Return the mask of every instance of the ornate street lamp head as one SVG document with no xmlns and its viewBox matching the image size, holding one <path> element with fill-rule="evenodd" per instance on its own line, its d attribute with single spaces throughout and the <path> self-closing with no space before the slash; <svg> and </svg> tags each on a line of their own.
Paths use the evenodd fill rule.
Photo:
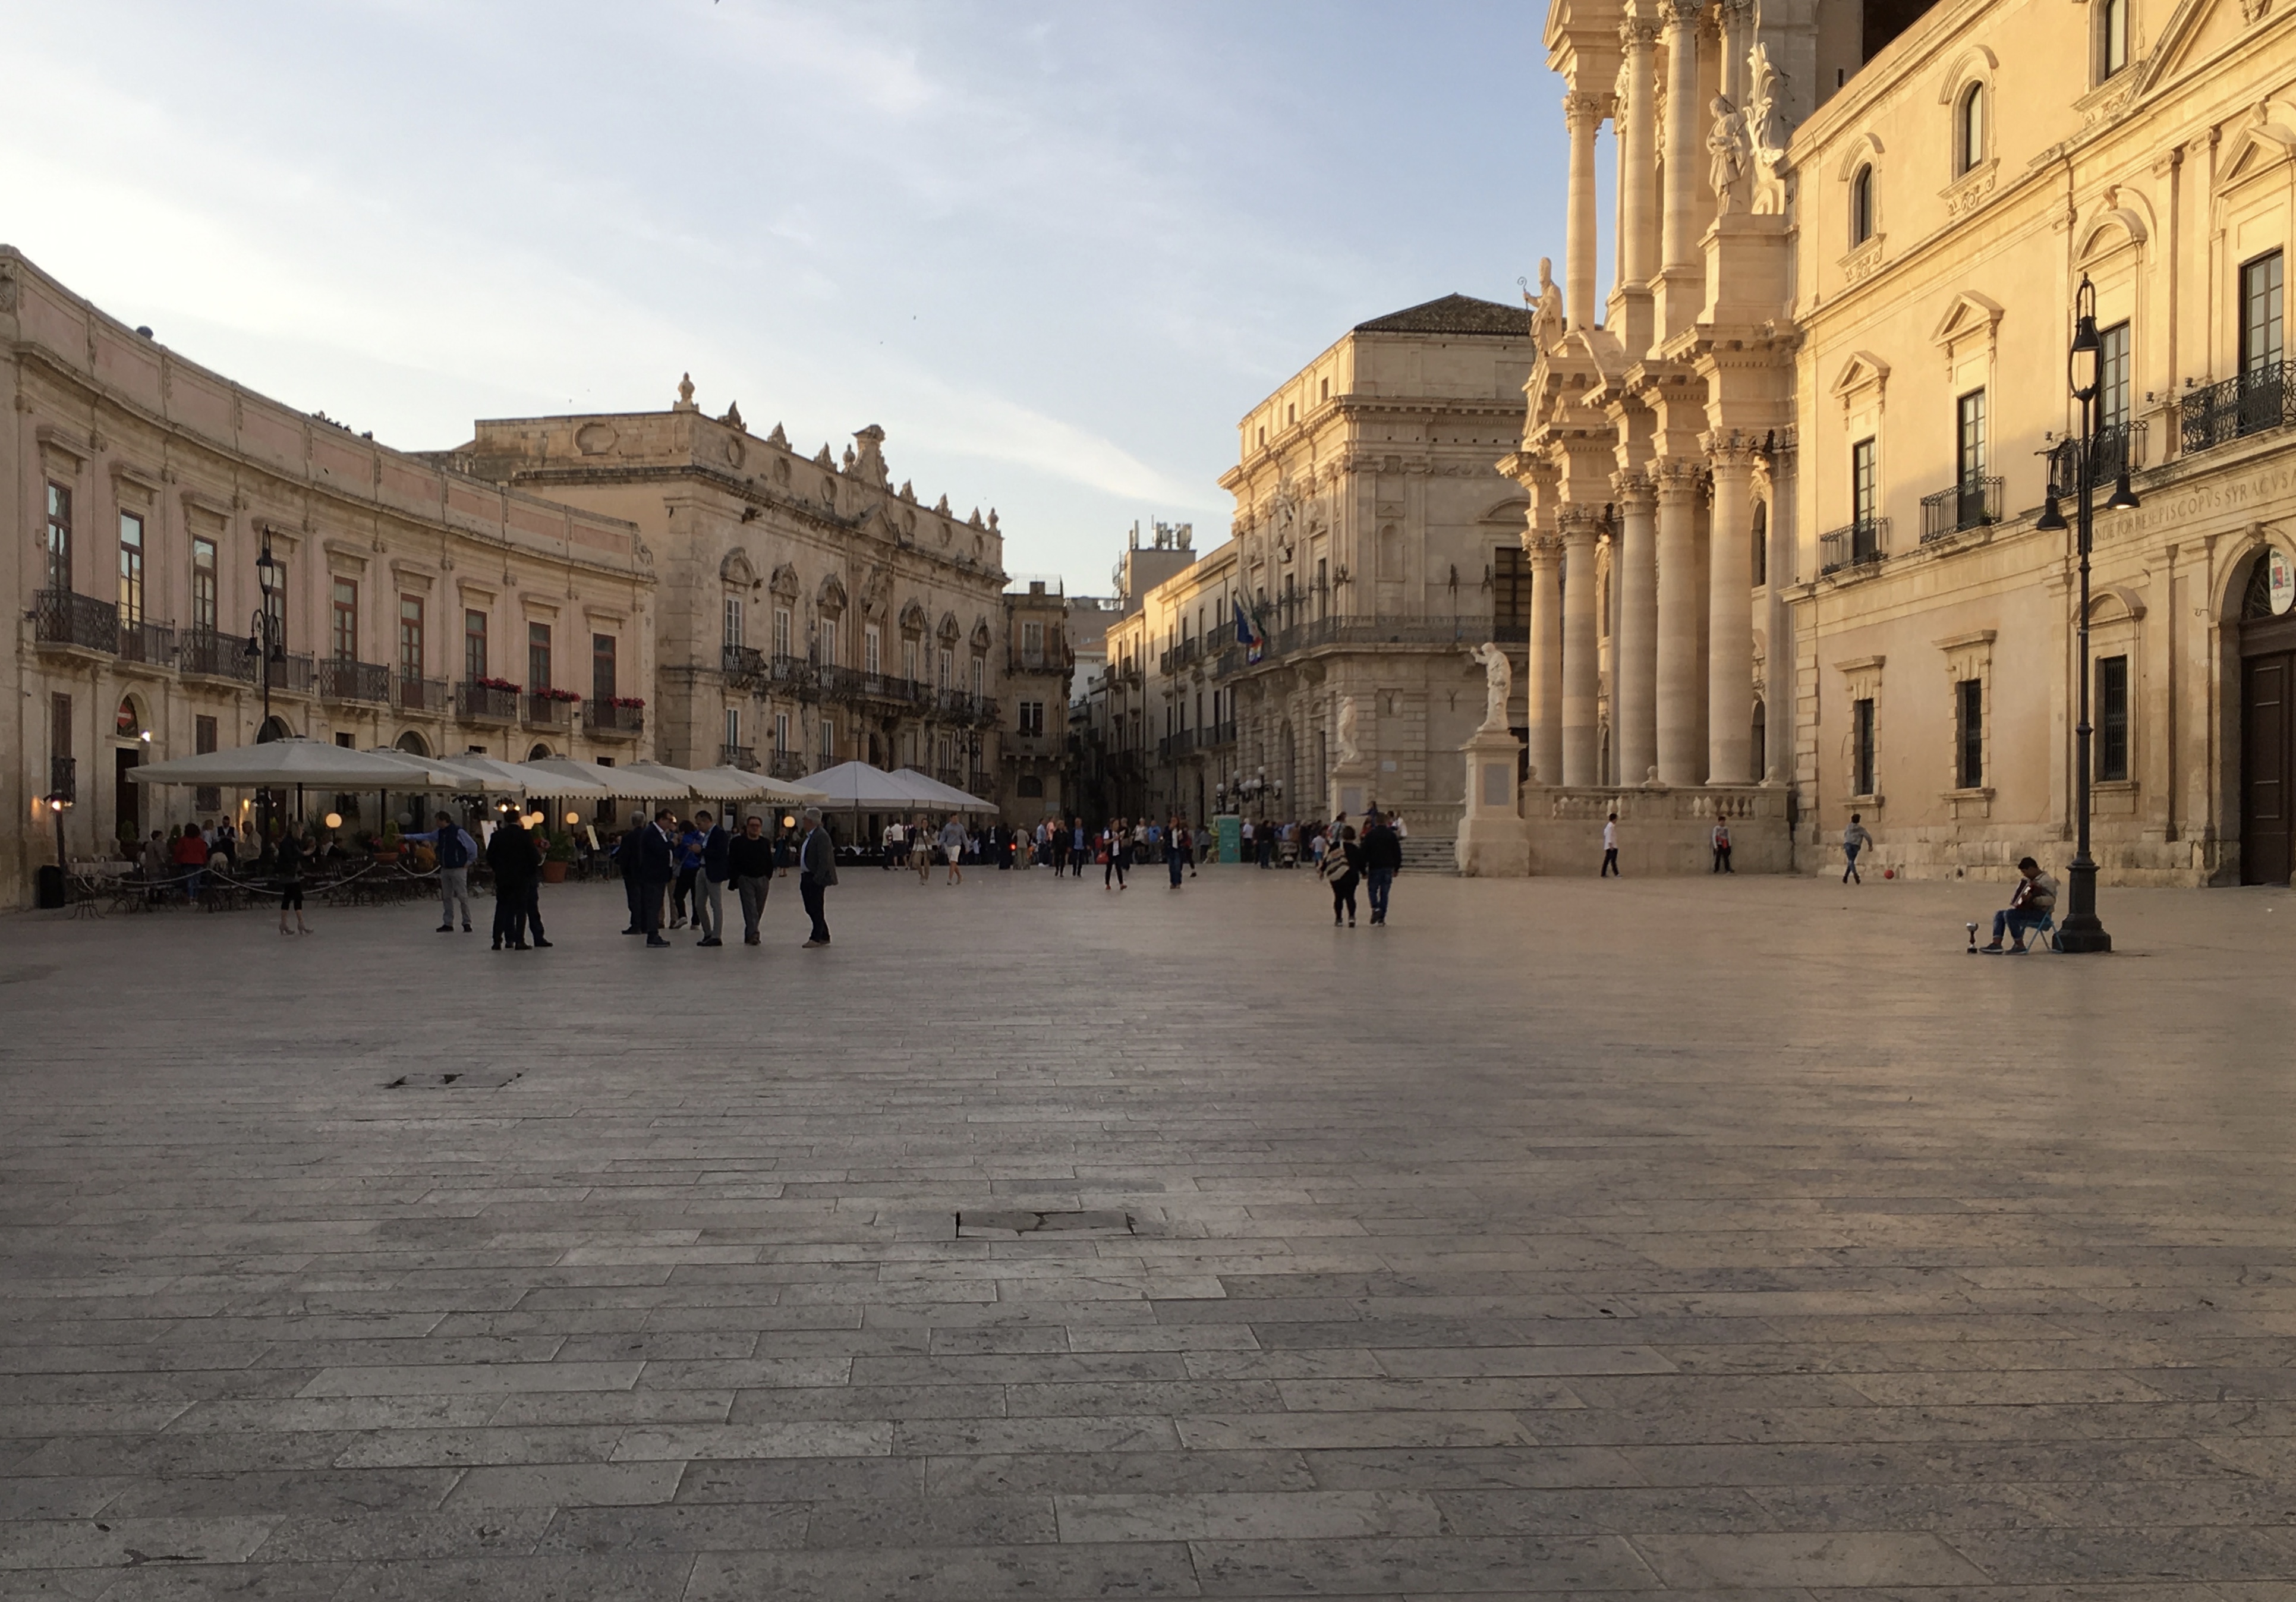
<svg viewBox="0 0 2296 1602">
<path fill-rule="evenodd" d="M 2093 284 L 2085 274 L 2076 294 L 2076 325 L 2068 359 L 2068 383 L 2074 397 L 2085 404 L 2095 396 L 2100 383 L 2101 344 L 2095 319 L 2095 292 Z"/>
<path fill-rule="evenodd" d="M 2061 510 L 2056 494 L 2053 490 L 2046 497 L 2044 508 L 2035 525 L 2038 531 L 2062 531 L 2069 526 Z"/>
<path fill-rule="evenodd" d="M 2111 511 L 2136 509 L 2143 504 L 2133 489 L 2128 468 L 2125 462 L 2116 480 L 2112 495 L 2105 504 L 2105 509 Z"/>
</svg>

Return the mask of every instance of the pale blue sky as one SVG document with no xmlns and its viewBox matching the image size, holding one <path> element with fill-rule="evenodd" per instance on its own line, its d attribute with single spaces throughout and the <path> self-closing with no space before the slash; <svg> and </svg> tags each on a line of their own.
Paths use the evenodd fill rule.
<svg viewBox="0 0 2296 1602">
<path fill-rule="evenodd" d="M 778 420 L 807 451 L 880 423 L 894 474 L 959 508 L 998 506 L 1013 570 L 1065 572 L 1072 590 L 1096 590 L 1134 519 L 1194 519 L 1201 546 L 1225 538 L 1226 498 L 1215 481 L 1234 458 L 1236 417 L 1355 322 L 1453 291 L 1509 300 L 1542 253 L 1560 257 L 1565 138 L 1538 41 L 1543 4 L 783 4 L 776 0 L 0 0 L 12 102 L 0 166 L 0 235 L 107 310 L 250 386 L 411 449 L 460 443 L 473 416 L 665 407 L 686 369 L 712 413 L 734 399 L 760 434 Z"/>
</svg>

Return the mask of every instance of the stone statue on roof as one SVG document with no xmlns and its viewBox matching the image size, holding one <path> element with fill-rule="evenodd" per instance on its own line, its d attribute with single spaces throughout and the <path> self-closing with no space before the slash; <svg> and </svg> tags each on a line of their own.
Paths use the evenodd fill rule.
<svg viewBox="0 0 2296 1602">
<path fill-rule="evenodd" d="M 1706 142 L 1710 153 L 1710 185 L 1716 196 L 1718 215 L 1728 215 L 1736 209 L 1742 198 L 1741 190 L 1752 154 L 1745 118 L 1726 95 L 1717 94 L 1710 106 L 1714 119 Z"/>
<path fill-rule="evenodd" d="M 1535 295 L 1527 291 L 1526 297 L 1532 308 L 1532 332 L 1535 344 L 1542 350 L 1551 350 L 1559 346 L 1565 331 L 1565 319 L 1562 292 L 1553 279 L 1551 258 L 1542 257 L 1538 265 L 1539 286 Z"/>
</svg>

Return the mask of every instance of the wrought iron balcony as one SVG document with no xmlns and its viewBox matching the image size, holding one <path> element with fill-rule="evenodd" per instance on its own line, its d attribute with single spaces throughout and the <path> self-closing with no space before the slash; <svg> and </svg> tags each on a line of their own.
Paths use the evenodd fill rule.
<svg viewBox="0 0 2296 1602">
<path fill-rule="evenodd" d="M 508 723 L 516 720 L 519 695 L 515 689 L 465 680 L 455 686 L 455 702 L 457 717 L 470 721 Z"/>
<path fill-rule="evenodd" d="M 392 678 L 392 704 L 402 712 L 442 716 L 449 711 L 452 702 L 447 680 L 400 673 Z"/>
<path fill-rule="evenodd" d="M 36 644 L 116 653 L 119 645 L 117 605 L 63 590 L 47 589 L 36 593 Z"/>
<path fill-rule="evenodd" d="M 1206 747 L 1234 745 L 1236 738 L 1236 724 L 1231 720 L 1203 727 L 1199 732 L 1201 737 L 1200 743 Z"/>
<path fill-rule="evenodd" d="M 184 632 L 177 661 L 180 671 L 251 684 L 256 678 L 256 661 L 244 637 L 222 634 L 211 628 L 193 628 Z"/>
<path fill-rule="evenodd" d="M 133 622 L 123 621 L 119 628 L 119 656 L 123 662 L 142 663 L 159 670 L 175 665 L 176 631 L 172 625 L 139 620 Z"/>
<path fill-rule="evenodd" d="M 634 737 L 644 731 L 644 711 L 643 707 L 616 705 L 610 700 L 603 700 L 594 697 L 586 706 L 584 715 L 586 727 L 594 735 L 603 737 Z"/>
<path fill-rule="evenodd" d="M 526 727 L 547 730 L 565 730 L 570 728 L 574 702 L 546 694 L 529 693 L 519 697 L 521 721 Z"/>
<path fill-rule="evenodd" d="M 749 772 L 755 772 L 758 768 L 758 752 L 755 747 L 726 743 L 719 747 L 719 762 L 723 765 L 729 765 Z"/>
<path fill-rule="evenodd" d="M 2096 484 L 2110 486 L 2123 472 L 2134 473 L 2146 465 L 2147 423 L 2141 420 L 2107 426 L 2096 434 L 2094 444 Z"/>
<path fill-rule="evenodd" d="M 318 692 L 323 700 L 338 702 L 387 702 L 390 698 L 390 672 L 385 665 L 368 663 L 345 658 L 329 658 L 317 663 Z"/>
<path fill-rule="evenodd" d="M 779 779 L 793 781 L 803 777 L 808 770 L 804 759 L 799 753 L 783 751 L 775 751 L 768 757 L 767 771 L 770 776 Z"/>
<path fill-rule="evenodd" d="M 1876 563 L 1882 560 L 1888 545 L 1889 519 L 1885 517 L 1857 522 L 1821 536 L 1821 576 L 1847 568 Z"/>
<path fill-rule="evenodd" d="M 2183 451 L 2192 453 L 2213 448 L 2243 437 L 2296 423 L 2296 364 L 2279 362 L 2265 365 L 2219 382 L 2187 392 L 2178 398 Z"/>
<path fill-rule="evenodd" d="M 736 645 L 726 645 L 721 647 L 721 669 L 734 687 L 754 688 L 765 682 L 767 670 L 765 655 L 756 649 Z"/>
<path fill-rule="evenodd" d="M 306 695 L 313 694 L 316 683 L 315 659 L 308 653 L 281 653 L 273 655 L 262 664 L 263 673 L 258 683 L 266 683 L 274 693 Z"/>
<path fill-rule="evenodd" d="M 1925 544 L 1966 530 L 1993 526 L 2000 521 L 2004 480 L 1999 476 L 1967 478 L 1948 489 L 1925 497 L 1921 502 L 1923 516 L 1922 540 Z"/>
</svg>

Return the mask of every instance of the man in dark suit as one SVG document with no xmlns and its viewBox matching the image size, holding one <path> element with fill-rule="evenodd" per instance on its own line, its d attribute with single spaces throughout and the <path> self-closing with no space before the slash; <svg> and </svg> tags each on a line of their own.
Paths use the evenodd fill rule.
<svg viewBox="0 0 2296 1602">
<path fill-rule="evenodd" d="M 837 883 L 833 842 L 824 826 L 819 809 L 808 807 L 803 813 L 804 834 L 800 849 L 800 891 L 805 908 L 811 920 L 811 935 L 804 944 L 808 947 L 824 947 L 832 942 L 825 921 L 825 888 Z"/>
<path fill-rule="evenodd" d="M 670 944 L 660 933 L 663 899 L 673 879 L 675 853 L 669 832 L 676 826 L 676 814 L 668 808 L 659 810 L 653 823 L 642 831 L 639 841 L 640 885 L 640 909 L 648 947 L 667 947 Z"/>
<path fill-rule="evenodd" d="M 493 927 L 493 949 L 527 950 L 527 911 L 529 890 L 538 875 L 540 857 L 523 822 L 516 815 L 506 815 L 495 829 L 484 852 L 494 879 L 496 907 Z"/>
</svg>

